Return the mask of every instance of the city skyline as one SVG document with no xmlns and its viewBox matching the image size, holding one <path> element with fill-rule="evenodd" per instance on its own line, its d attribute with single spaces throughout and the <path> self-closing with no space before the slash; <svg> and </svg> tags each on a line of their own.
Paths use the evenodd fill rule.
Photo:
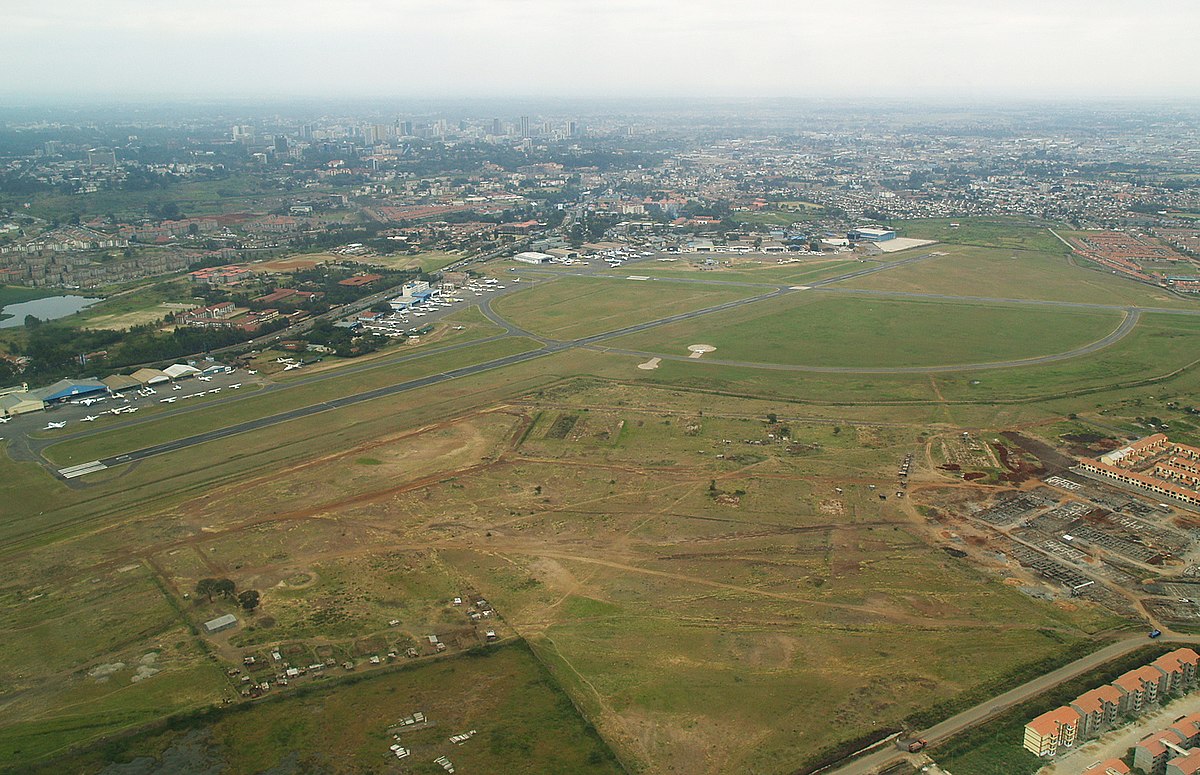
<svg viewBox="0 0 1200 775">
<path fill-rule="evenodd" d="M 99 6 L 69 2 L 10 10 L 0 64 L 11 77 L 0 93 L 8 97 L 364 97 L 776 97 L 994 100 L 1005 99 L 1198 98 L 1189 32 L 1200 20 L 1200 8 L 1172 0 L 1132 4 L 1070 0 L 1050 6 L 1022 0 L 997 9 L 978 3 L 869 1 L 850 10 L 825 3 L 660 3 L 649 7 L 629 2 L 567 8 L 543 0 L 465 1 L 428 6 L 405 2 L 379 7 L 361 1 L 338 5 L 336 12 L 310 2 L 213 3 L 189 12 L 136 0 L 119 0 Z"/>
</svg>

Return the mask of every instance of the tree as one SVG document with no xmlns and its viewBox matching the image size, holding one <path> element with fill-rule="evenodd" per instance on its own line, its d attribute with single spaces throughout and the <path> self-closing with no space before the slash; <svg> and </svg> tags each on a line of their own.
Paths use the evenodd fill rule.
<svg viewBox="0 0 1200 775">
<path fill-rule="evenodd" d="M 242 592 L 237 596 L 237 600 L 243 609 L 249 612 L 257 608 L 260 602 L 260 594 L 257 590 L 249 589 Z"/>
<path fill-rule="evenodd" d="M 236 591 L 236 586 L 234 582 L 227 578 L 216 580 L 215 592 L 220 594 L 227 599 L 233 599 Z"/>
<path fill-rule="evenodd" d="M 217 579 L 209 578 L 199 579 L 196 585 L 195 591 L 198 596 L 205 596 L 211 604 L 214 594 L 218 594 L 220 590 L 218 586 L 219 583 Z"/>
</svg>

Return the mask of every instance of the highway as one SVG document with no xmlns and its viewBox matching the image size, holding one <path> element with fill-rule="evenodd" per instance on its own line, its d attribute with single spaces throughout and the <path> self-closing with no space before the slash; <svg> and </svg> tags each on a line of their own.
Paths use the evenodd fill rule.
<svg viewBox="0 0 1200 775">
<path fill-rule="evenodd" d="M 1076 661 L 1043 675 L 1000 695 L 961 712 L 925 730 L 911 733 L 910 737 L 924 738 L 933 746 L 1004 711 L 1066 681 L 1086 673 L 1152 642 L 1143 635 L 1131 635 Z M 872 775 L 881 769 L 907 758 L 905 753 L 890 745 L 837 767 L 820 771 L 822 775 Z M 1200 644 L 1200 636 L 1165 634 L 1158 640 L 1183 644 Z"/>
</svg>

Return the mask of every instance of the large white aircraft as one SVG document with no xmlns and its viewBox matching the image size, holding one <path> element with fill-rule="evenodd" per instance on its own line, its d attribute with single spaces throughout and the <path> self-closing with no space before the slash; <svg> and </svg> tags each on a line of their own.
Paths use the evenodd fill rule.
<svg viewBox="0 0 1200 775">
<path fill-rule="evenodd" d="M 81 422 L 92 422 L 98 419 L 98 416 L 93 416 L 89 415 L 81 419 Z"/>
<path fill-rule="evenodd" d="M 65 427 L 66 423 L 65 421 L 61 422 L 48 422 L 46 426 L 43 430 L 58 429 Z"/>
</svg>

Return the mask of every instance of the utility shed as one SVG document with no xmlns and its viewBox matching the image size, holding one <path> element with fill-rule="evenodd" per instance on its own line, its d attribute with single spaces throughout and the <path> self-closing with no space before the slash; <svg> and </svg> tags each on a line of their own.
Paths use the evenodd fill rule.
<svg viewBox="0 0 1200 775">
<path fill-rule="evenodd" d="M 212 634 L 229 629 L 237 625 L 237 618 L 232 614 L 227 614 L 208 621 L 204 623 L 203 627 L 208 634 Z"/>
</svg>

